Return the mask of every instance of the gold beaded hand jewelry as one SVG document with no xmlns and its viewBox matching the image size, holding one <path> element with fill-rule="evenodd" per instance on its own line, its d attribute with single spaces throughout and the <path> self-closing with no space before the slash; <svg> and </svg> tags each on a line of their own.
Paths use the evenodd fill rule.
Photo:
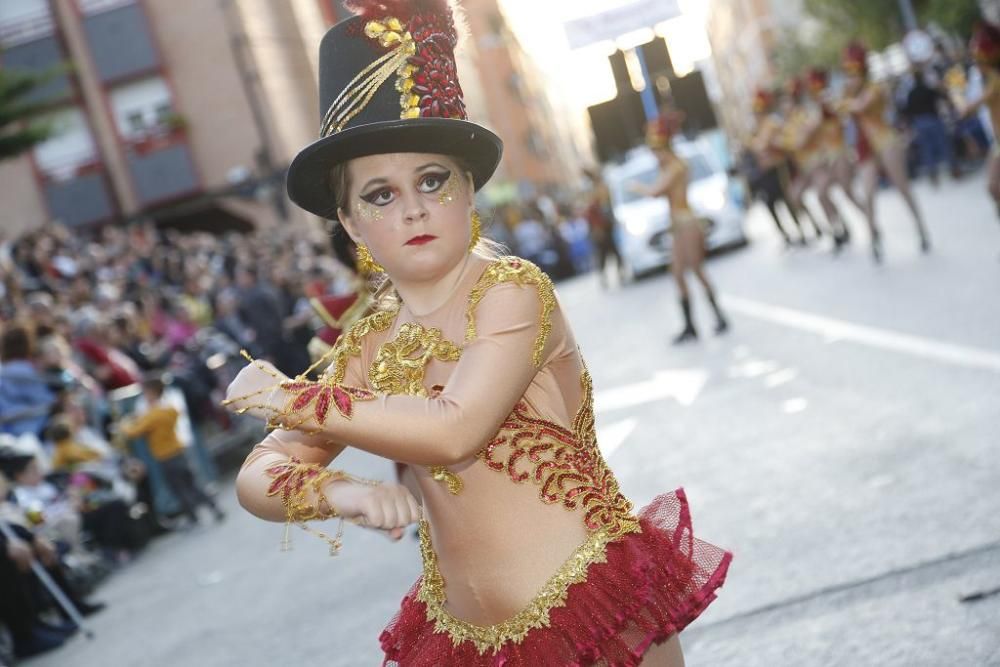
<svg viewBox="0 0 1000 667">
<path fill-rule="evenodd" d="M 266 495 L 270 497 L 280 494 L 286 513 L 286 524 L 281 546 L 282 551 L 291 551 L 290 526 L 294 524 L 328 543 L 330 556 L 336 556 L 342 547 L 343 519 L 339 513 L 326 496 L 324 487 L 330 482 L 342 480 L 373 486 L 378 486 L 379 482 L 358 478 L 338 470 L 333 470 L 314 464 L 306 464 L 293 456 L 288 461 L 272 466 L 264 471 L 272 478 Z M 332 537 L 321 531 L 308 527 L 304 522 L 315 520 L 321 521 L 341 517 L 336 534 Z M 315 503 L 311 502 L 307 493 L 311 488 L 317 499 Z"/>
<path fill-rule="evenodd" d="M 331 377 L 316 381 L 308 380 L 306 376 L 321 363 L 322 359 L 293 380 L 287 379 L 256 361 L 245 350 L 240 353 L 261 370 L 278 380 L 276 384 L 245 395 L 224 400 L 221 404 L 228 406 L 268 392 L 266 402 L 261 404 L 247 404 L 235 410 L 238 415 L 254 409 L 274 413 L 266 419 L 269 428 L 279 428 L 287 430 L 301 430 L 307 433 L 320 433 L 332 406 L 346 419 L 350 419 L 353 413 L 353 400 L 374 400 L 375 394 L 367 390 L 334 383 Z M 277 408 L 274 404 L 278 390 L 289 394 L 282 409 Z M 314 419 L 316 427 L 308 426 L 309 421 Z"/>
</svg>

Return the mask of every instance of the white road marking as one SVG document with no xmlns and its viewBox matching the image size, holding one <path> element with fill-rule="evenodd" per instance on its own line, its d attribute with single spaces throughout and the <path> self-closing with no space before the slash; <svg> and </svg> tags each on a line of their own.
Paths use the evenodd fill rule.
<svg viewBox="0 0 1000 667">
<path fill-rule="evenodd" d="M 806 410 L 808 406 L 808 401 L 804 398 L 799 397 L 787 400 L 782 403 L 782 409 L 785 414 L 795 414 Z"/>
<path fill-rule="evenodd" d="M 597 437 L 600 451 L 606 460 L 610 458 L 615 451 L 625 442 L 638 425 L 638 420 L 634 418 L 628 418 L 597 429 Z"/>
<path fill-rule="evenodd" d="M 787 383 L 795 379 L 798 375 L 798 371 L 793 368 L 786 368 L 770 374 L 764 380 L 764 385 L 769 388 L 774 388 Z"/>
<path fill-rule="evenodd" d="M 595 408 L 598 413 L 607 412 L 646 403 L 672 398 L 685 407 L 692 405 L 708 380 L 708 372 L 702 369 L 677 369 L 657 372 L 652 379 L 599 392 L 595 397 Z"/>
<path fill-rule="evenodd" d="M 848 341 L 918 357 L 966 367 L 1000 373 L 1000 353 L 973 347 L 942 342 L 926 338 L 858 324 L 739 297 L 724 296 L 724 304 L 728 309 L 746 316 L 821 335 L 829 342 Z"/>
<path fill-rule="evenodd" d="M 734 378 L 754 378 L 773 373 L 779 370 L 779 365 L 773 361 L 749 359 L 748 360 L 730 368 L 729 373 L 729 377 Z"/>
</svg>

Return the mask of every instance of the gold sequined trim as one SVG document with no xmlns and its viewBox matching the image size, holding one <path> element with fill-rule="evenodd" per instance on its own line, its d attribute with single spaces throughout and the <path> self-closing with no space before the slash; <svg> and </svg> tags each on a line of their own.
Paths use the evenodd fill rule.
<svg viewBox="0 0 1000 667">
<path fill-rule="evenodd" d="M 397 395 L 429 396 L 429 392 L 424 385 L 426 368 L 432 359 L 443 361 L 459 361 L 462 348 L 443 337 L 441 330 L 437 328 L 427 329 L 417 323 L 404 323 L 394 338 L 380 345 L 369 371 L 369 380 L 375 391 Z M 458 495 L 462 490 L 464 485 L 460 477 L 444 466 L 431 466 L 426 469 L 436 481 L 443 483 L 452 495 Z"/>
<path fill-rule="evenodd" d="M 472 341 L 476 336 L 475 309 L 490 288 L 501 283 L 512 282 L 520 286 L 529 285 L 537 286 L 541 309 L 541 316 L 539 328 L 534 347 L 533 360 L 535 367 L 541 367 L 542 355 L 552 326 L 550 317 L 556 305 L 554 288 L 549 277 L 534 264 L 526 260 L 507 255 L 496 260 L 489 265 L 468 296 L 466 342 Z"/>
<path fill-rule="evenodd" d="M 379 332 L 387 330 L 392 324 L 396 317 L 398 309 L 384 311 L 380 311 L 366 317 L 357 322 L 345 333 L 338 340 L 333 349 L 330 374 L 334 383 L 341 384 L 346 376 L 347 363 L 350 357 L 361 355 L 361 342 L 364 337 L 373 332 Z"/>
<path fill-rule="evenodd" d="M 430 539 L 428 522 L 422 520 L 419 527 L 421 553 L 423 560 L 423 575 L 417 599 L 425 604 L 427 619 L 435 624 L 435 631 L 447 633 L 456 647 L 467 640 L 473 642 L 480 655 L 488 651 L 495 653 L 507 642 L 521 643 L 531 630 L 550 626 L 549 618 L 551 610 L 565 605 L 570 585 L 586 581 L 590 564 L 606 562 L 606 546 L 617 538 L 606 531 L 599 530 L 592 533 L 560 567 L 524 609 L 504 622 L 489 626 L 479 626 L 458 619 L 445 609 L 446 596 L 444 579 L 438 568 L 437 559 Z"/>
<path fill-rule="evenodd" d="M 418 323 L 404 323 L 393 339 L 382 344 L 378 349 L 372 365 L 369 370 L 369 379 L 374 390 L 389 394 L 427 396 L 428 392 L 423 384 L 427 365 L 433 359 L 444 361 L 458 361 L 462 350 L 455 344 L 444 338 L 440 329 L 436 328 L 426 329 Z"/>
<path fill-rule="evenodd" d="M 582 401 L 570 431 L 556 423 L 537 417 L 524 401 L 519 402 L 500 428 L 497 434 L 477 455 L 490 469 L 506 473 L 515 484 L 530 481 L 538 485 L 541 501 L 550 504 L 558 503 L 568 510 L 584 508 L 584 522 L 589 531 L 604 531 L 615 537 L 638 530 L 638 521 L 632 513 L 633 505 L 621 492 L 617 481 L 601 454 L 597 444 L 594 422 L 592 384 L 589 372 L 584 368 L 581 373 Z"/>
<path fill-rule="evenodd" d="M 384 83 L 395 73 L 397 79 L 396 90 L 401 93 L 400 102 L 401 111 L 400 119 L 419 117 L 419 97 L 409 92 L 413 85 L 412 77 L 419 69 L 408 61 L 417 51 L 416 43 L 404 24 L 394 17 L 389 17 L 379 21 L 369 21 L 364 28 L 365 35 L 370 39 L 375 40 L 388 51 L 359 72 L 347 85 L 329 107 L 321 123 L 320 137 L 329 136 L 344 129 L 348 122 L 364 110 Z"/>
</svg>

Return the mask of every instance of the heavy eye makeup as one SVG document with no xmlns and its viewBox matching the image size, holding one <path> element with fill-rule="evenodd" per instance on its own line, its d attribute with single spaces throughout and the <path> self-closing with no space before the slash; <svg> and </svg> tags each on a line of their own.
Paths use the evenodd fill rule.
<svg viewBox="0 0 1000 667">
<path fill-rule="evenodd" d="M 439 171 L 429 171 L 420 175 L 417 182 L 417 190 L 423 194 L 433 194 L 445 186 L 452 174 L 448 169 Z M 392 203 L 395 199 L 396 189 L 388 187 L 379 187 L 368 192 L 360 194 L 359 197 L 368 204 L 381 207 Z"/>
<path fill-rule="evenodd" d="M 451 175 L 450 171 L 445 170 L 438 172 L 428 172 L 422 175 L 418 183 L 418 189 L 425 194 L 429 194 L 439 191 L 447 182 Z"/>
</svg>

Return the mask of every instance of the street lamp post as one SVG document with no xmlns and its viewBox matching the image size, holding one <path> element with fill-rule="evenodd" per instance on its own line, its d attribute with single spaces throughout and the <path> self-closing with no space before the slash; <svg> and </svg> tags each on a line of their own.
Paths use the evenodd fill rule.
<svg viewBox="0 0 1000 667">
<path fill-rule="evenodd" d="M 908 33 L 918 28 L 916 17 L 911 0 L 898 0 L 898 2 L 904 25 L 904 32 Z"/>
</svg>

